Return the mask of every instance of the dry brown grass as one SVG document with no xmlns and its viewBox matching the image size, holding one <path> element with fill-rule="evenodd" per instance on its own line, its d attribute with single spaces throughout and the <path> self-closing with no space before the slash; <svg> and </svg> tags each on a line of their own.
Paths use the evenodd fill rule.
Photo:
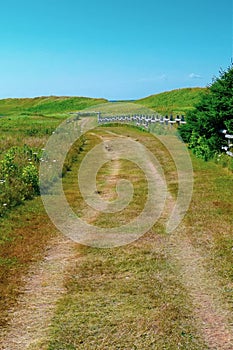
<svg viewBox="0 0 233 350">
<path fill-rule="evenodd" d="M 1 261 L 0 282 L 0 325 L 5 326 L 8 320 L 7 315 L 8 309 L 14 305 L 21 290 L 23 283 L 21 278 L 28 270 L 31 263 L 41 259 L 43 255 L 43 252 L 49 240 L 52 236 L 58 233 L 49 220 L 41 202 L 40 198 L 36 198 L 17 208 L 13 211 L 5 218 L 0 221 L 0 229 L 4 234 L 4 241 L 1 242 L 1 250 L 0 257 Z"/>
</svg>

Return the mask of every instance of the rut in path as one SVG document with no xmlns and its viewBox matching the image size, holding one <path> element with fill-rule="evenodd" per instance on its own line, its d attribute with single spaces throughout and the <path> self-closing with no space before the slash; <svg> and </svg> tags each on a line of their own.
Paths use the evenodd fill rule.
<svg viewBox="0 0 233 350">
<path fill-rule="evenodd" d="M 220 290 L 221 289 L 217 282 L 206 270 L 204 266 L 204 259 L 194 248 L 185 235 L 185 226 L 181 225 L 177 230 L 175 234 L 171 236 L 167 248 L 169 249 L 173 259 L 178 263 L 180 270 L 180 277 L 188 292 L 192 299 L 194 308 L 193 311 L 198 323 L 204 338 L 210 349 L 219 350 L 233 350 L 233 341 L 232 316 L 230 312 L 230 306 L 225 304 L 222 298 Z"/>
<path fill-rule="evenodd" d="M 178 268 L 180 276 L 178 276 L 185 287 L 193 303 L 193 313 L 202 336 L 209 349 L 214 350 L 233 350 L 233 329 L 231 307 L 223 299 L 221 288 L 217 280 L 217 276 L 211 276 L 205 266 L 205 262 L 203 257 L 191 243 L 187 235 L 187 228 L 183 221 L 176 230 L 167 236 L 164 243 L 164 249 L 167 253 L 169 258 Z M 162 221 L 166 222 L 166 219 L 169 215 L 174 207 L 174 200 L 170 194 L 168 194 L 168 200 L 165 210 L 165 214 Z"/>
<path fill-rule="evenodd" d="M 64 273 L 67 268 L 77 257 L 77 251 L 75 254 L 75 248 L 77 244 L 60 235 L 59 237 L 52 240 L 47 248 L 47 254 L 42 262 L 33 266 L 25 279 L 25 287 L 22 295 L 18 301 L 18 305 L 12 311 L 12 317 L 9 329 L 1 341 L 0 350 L 6 350 L 43 349 L 43 344 L 46 344 L 47 330 L 54 311 L 55 303 L 65 291 L 63 284 L 64 277 Z"/>
</svg>

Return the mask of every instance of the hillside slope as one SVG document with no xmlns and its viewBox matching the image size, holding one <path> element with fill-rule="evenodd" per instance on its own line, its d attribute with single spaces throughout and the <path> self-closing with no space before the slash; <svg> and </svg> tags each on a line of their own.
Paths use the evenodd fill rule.
<svg viewBox="0 0 233 350">
<path fill-rule="evenodd" d="M 26 114 L 43 114 L 58 113 L 62 113 L 80 110 L 90 107 L 97 104 L 107 102 L 107 99 L 99 99 L 83 97 L 62 97 L 50 96 L 48 97 L 24 98 L 13 98 L 0 100 L 0 115 L 7 115 L 23 113 Z"/>
<path fill-rule="evenodd" d="M 157 112 L 164 114 L 167 113 L 171 113 L 186 114 L 187 111 L 193 108 L 196 103 L 198 103 L 201 97 L 208 90 L 205 88 L 201 88 L 195 87 L 197 88 L 188 88 L 178 89 L 157 94 L 149 96 L 145 98 L 134 101 L 137 103 L 153 109 Z"/>
</svg>

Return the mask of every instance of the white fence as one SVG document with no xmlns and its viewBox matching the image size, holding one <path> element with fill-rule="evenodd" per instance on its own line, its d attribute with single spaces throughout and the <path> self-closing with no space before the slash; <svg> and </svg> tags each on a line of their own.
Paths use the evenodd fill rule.
<svg viewBox="0 0 233 350">
<path fill-rule="evenodd" d="M 227 130 L 223 130 L 220 132 L 224 134 L 226 139 L 227 139 L 227 143 L 228 143 L 226 147 L 226 145 L 221 147 L 223 151 L 224 150 L 225 150 L 227 155 L 233 157 L 233 135 L 229 134 Z"/>
<path fill-rule="evenodd" d="M 132 115 L 127 115 L 107 116 L 101 117 L 101 113 L 98 113 L 98 124 L 113 123 L 131 123 L 136 125 L 139 126 L 147 128 L 152 124 L 158 123 L 162 125 L 168 125 L 172 126 L 175 124 L 177 125 L 186 124 L 185 118 L 183 115 L 174 117 L 171 115 L 170 117 L 166 116 L 156 115 L 138 115 L 140 114 Z"/>
</svg>

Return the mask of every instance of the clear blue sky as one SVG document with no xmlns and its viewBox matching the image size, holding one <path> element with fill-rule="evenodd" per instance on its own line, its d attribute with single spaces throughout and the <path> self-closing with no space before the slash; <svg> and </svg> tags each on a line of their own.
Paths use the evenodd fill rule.
<svg viewBox="0 0 233 350">
<path fill-rule="evenodd" d="M 42 0 L 38 1 L 28 0 L 1 0 L 0 9 L 0 98 L 11 97 L 28 97 L 44 95 L 69 95 L 99 97 L 111 99 L 132 99 L 171 89 L 193 86 L 207 86 L 218 73 L 220 68 L 226 69 L 230 64 L 232 57 L 232 0 L 86 0 Z"/>
</svg>

